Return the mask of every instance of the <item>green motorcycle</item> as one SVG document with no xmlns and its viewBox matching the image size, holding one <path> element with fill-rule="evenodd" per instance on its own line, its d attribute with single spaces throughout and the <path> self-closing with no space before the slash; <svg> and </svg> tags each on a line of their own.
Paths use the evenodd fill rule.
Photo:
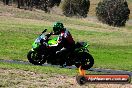
<svg viewBox="0 0 132 88">
<path fill-rule="evenodd" d="M 58 47 L 49 47 L 49 45 L 52 45 L 57 44 L 57 37 L 55 37 L 51 39 L 49 38 L 52 34 L 53 33 L 46 34 L 47 29 L 45 29 L 34 42 L 32 45 L 32 49 L 28 52 L 27 57 L 30 63 L 31 63 L 35 65 L 41 65 L 45 63 L 56 65 L 61 65 L 60 62 L 60 61 L 64 59 L 60 59 L 61 57 L 56 56 L 56 52 L 58 49 Z M 89 53 L 88 46 L 90 45 L 85 42 L 77 42 L 75 45 L 75 49 L 67 54 L 67 57 L 64 63 L 65 63 L 65 66 L 70 66 L 75 65 L 78 69 L 80 65 L 81 67 L 82 65 L 82 68 L 86 70 L 91 68 L 92 67 L 94 63 L 94 59 L 93 58 Z"/>
</svg>

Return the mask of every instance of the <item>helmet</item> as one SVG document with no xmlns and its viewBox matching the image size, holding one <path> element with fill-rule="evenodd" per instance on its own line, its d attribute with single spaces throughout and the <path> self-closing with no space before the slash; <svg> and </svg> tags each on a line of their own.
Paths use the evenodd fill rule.
<svg viewBox="0 0 132 88">
<path fill-rule="evenodd" d="M 63 30 L 64 26 L 63 27 L 63 23 L 59 22 L 55 22 L 53 28 L 54 33 L 58 34 L 59 33 Z"/>
</svg>

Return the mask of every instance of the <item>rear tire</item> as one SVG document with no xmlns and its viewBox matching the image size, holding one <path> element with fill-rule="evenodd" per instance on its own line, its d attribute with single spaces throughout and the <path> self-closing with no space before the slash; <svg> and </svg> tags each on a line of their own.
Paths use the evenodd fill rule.
<svg viewBox="0 0 132 88">
<path fill-rule="evenodd" d="M 81 68 L 85 70 L 86 70 L 90 69 L 93 65 L 94 63 L 94 59 L 93 58 L 89 53 L 85 52 L 82 52 L 78 54 L 77 57 L 77 63 L 75 65 L 78 69 L 81 65 L 82 67 Z"/>
<path fill-rule="evenodd" d="M 27 55 L 28 61 L 31 63 L 35 65 L 41 65 L 45 63 L 47 61 L 43 58 L 45 57 L 41 55 L 42 56 L 38 56 L 37 52 L 33 51 L 30 50 Z"/>
</svg>

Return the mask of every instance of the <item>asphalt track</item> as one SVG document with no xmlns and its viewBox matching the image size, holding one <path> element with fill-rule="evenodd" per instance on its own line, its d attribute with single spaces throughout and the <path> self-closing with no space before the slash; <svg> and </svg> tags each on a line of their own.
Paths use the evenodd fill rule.
<svg viewBox="0 0 132 88">
<path fill-rule="evenodd" d="M 94 68 L 91 68 L 87 70 L 93 72 L 98 72 L 110 74 L 129 74 L 132 78 L 132 72 L 130 71 L 119 70 L 105 69 Z M 25 61 L 11 60 L 0 60 L 0 62 L 11 63 L 21 64 L 25 64 L 32 65 L 31 63 Z M 44 64 L 41 66 L 54 66 L 59 68 L 61 66 L 57 65 Z M 76 69 L 76 67 L 74 66 L 68 66 L 64 68 L 71 69 Z"/>
</svg>

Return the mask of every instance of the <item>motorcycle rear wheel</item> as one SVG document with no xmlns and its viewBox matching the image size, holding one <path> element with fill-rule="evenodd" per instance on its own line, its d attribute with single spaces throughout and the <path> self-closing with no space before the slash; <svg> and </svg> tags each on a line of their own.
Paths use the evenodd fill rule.
<svg viewBox="0 0 132 88">
<path fill-rule="evenodd" d="M 28 61 L 33 64 L 36 65 L 41 65 L 45 63 L 47 61 L 45 60 L 43 55 L 39 56 L 38 57 L 38 53 L 34 51 L 32 51 L 30 50 L 27 55 Z"/>
<path fill-rule="evenodd" d="M 94 63 L 94 59 L 93 58 L 89 53 L 85 52 L 82 52 L 77 55 L 77 60 L 78 60 L 76 64 L 75 62 L 75 65 L 78 69 L 81 65 L 82 67 L 81 68 L 85 70 L 86 70 L 90 69 L 93 65 Z"/>
</svg>

